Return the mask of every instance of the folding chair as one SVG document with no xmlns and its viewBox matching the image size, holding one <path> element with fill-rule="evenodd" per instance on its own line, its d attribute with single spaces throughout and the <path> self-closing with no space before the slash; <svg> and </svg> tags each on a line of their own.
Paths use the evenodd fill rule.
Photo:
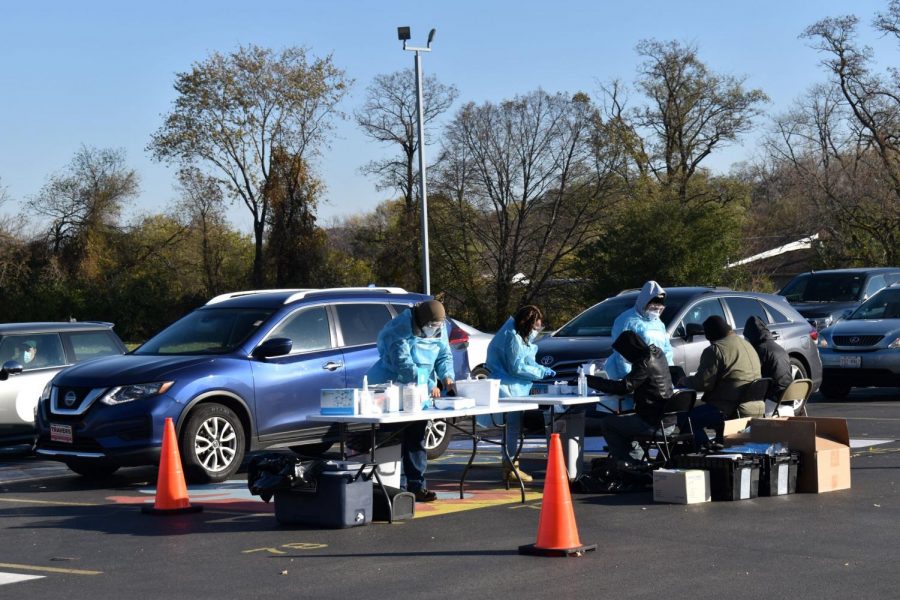
<svg viewBox="0 0 900 600">
<path fill-rule="evenodd" d="M 644 449 L 644 460 L 649 462 L 649 448 L 655 447 L 662 458 L 662 466 L 668 465 L 675 450 L 684 447 L 693 449 L 694 439 L 691 423 L 687 416 L 692 409 L 697 399 L 697 392 L 693 390 L 678 390 L 666 403 L 660 418 L 652 434 L 634 436 L 634 440 Z M 671 433 L 666 433 L 666 420 L 677 425 Z"/>
<path fill-rule="evenodd" d="M 774 381 L 770 378 L 759 378 L 745 385 L 742 389 L 740 403 L 743 403 L 753 401 L 765 401 L 769 394 L 768 392 Z"/>
<path fill-rule="evenodd" d="M 813 382 L 809 379 L 796 379 L 778 397 L 774 399 L 775 405 L 773 416 L 781 416 L 780 412 L 782 408 L 787 409 L 790 416 L 794 416 L 797 412 L 798 407 L 800 413 L 805 416 L 807 415 L 806 404 L 812 392 Z M 795 403 L 800 402 L 799 406 Z"/>
</svg>

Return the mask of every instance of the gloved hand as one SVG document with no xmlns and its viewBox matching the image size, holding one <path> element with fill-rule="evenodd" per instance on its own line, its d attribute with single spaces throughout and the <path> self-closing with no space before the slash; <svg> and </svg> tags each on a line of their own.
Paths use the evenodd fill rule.
<svg viewBox="0 0 900 600">
<path fill-rule="evenodd" d="M 544 374 L 544 378 L 552 378 L 556 376 L 556 372 L 553 369 L 545 367 Z"/>
</svg>

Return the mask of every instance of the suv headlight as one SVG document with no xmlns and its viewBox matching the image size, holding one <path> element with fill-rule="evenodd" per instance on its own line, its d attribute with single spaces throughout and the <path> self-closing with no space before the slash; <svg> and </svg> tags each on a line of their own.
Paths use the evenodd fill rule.
<svg viewBox="0 0 900 600">
<path fill-rule="evenodd" d="M 40 398 L 40 402 L 44 402 L 49 400 L 51 395 L 52 387 L 52 382 L 48 382 L 42 392 Z"/>
<path fill-rule="evenodd" d="M 820 348 L 828 348 L 829 344 L 825 337 L 820 334 L 817 341 L 817 346 Z"/>
<path fill-rule="evenodd" d="M 174 381 L 137 384 L 116 387 L 112 388 L 100 398 L 100 402 L 109 405 L 115 405 L 133 401 L 165 393 L 174 383 Z"/>
<path fill-rule="evenodd" d="M 900 348 L 900 337 L 896 337 L 888 346 L 888 348 L 892 349 L 896 349 Z"/>
</svg>

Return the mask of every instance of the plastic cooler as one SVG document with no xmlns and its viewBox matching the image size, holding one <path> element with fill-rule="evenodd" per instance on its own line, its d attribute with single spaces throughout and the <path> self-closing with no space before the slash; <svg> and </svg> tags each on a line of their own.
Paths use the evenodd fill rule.
<svg viewBox="0 0 900 600">
<path fill-rule="evenodd" d="M 694 454 L 686 454 L 673 457 L 673 466 L 680 469 L 699 469 L 709 471 L 711 497 L 713 501 L 727 501 L 754 498 L 758 496 L 761 461 L 758 456 L 748 456 L 737 454 L 712 454 L 708 455 Z"/>
<path fill-rule="evenodd" d="M 345 528 L 366 525 L 372 521 L 373 497 L 372 476 L 374 465 L 369 464 L 328 461 L 323 467 L 315 481 L 315 485 L 308 488 L 276 491 L 274 495 L 275 517 L 278 523 L 285 525 L 310 525 L 331 528 Z"/>
<path fill-rule="evenodd" d="M 728 447 L 721 453 L 738 454 L 745 456 L 751 456 L 759 460 L 760 464 L 759 496 L 771 496 L 782 495 L 796 492 L 797 479 L 799 463 L 799 453 L 785 448 L 781 443 L 749 442 Z"/>
</svg>

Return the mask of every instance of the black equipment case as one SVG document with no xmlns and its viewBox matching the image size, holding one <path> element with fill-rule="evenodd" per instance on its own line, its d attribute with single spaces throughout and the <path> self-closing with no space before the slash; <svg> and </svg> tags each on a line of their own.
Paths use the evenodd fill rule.
<svg viewBox="0 0 900 600">
<path fill-rule="evenodd" d="M 329 461 L 322 465 L 313 485 L 275 491 L 274 498 L 276 520 L 282 525 L 309 525 L 330 528 L 345 528 L 366 525 L 372 521 L 373 498 L 373 488 L 372 477 L 375 465 Z"/>
</svg>

